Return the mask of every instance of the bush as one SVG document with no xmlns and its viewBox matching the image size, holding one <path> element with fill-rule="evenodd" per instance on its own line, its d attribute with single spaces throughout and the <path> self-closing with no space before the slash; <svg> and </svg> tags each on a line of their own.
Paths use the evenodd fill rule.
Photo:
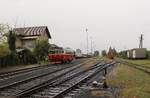
<svg viewBox="0 0 150 98">
<path fill-rule="evenodd" d="M 148 52 L 146 54 L 148 59 L 150 59 L 150 51 L 146 51 Z"/>
<path fill-rule="evenodd" d="M 0 45 L 0 57 L 4 57 L 10 54 L 10 52 L 11 52 L 7 43 L 4 43 Z"/>
<path fill-rule="evenodd" d="M 10 66 L 18 65 L 19 64 L 19 60 L 18 55 L 14 52 L 12 52 L 8 55 L 0 58 L 0 65 L 1 67 Z"/>
<path fill-rule="evenodd" d="M 101 54 L 102 56 L 106 56 L 107 55 L 106 50 L 102 50 Z"/>
<path fill-rule="evenodd" d="M 24 50 L 18 53 L 19 57 L 20 62 L 19 60 L 20 64 L 33 64 L 37 63 L 37 60 L 35 55 L 34 54 L 34 53 L 27 49 Z"/>
<path fill-rule="evenodd" d="M 14 32 L 10 31 L 9 32 L 8 40 L 9 48 L 11 51 L 16 51 L 16 43 L 15 45 L 16 41 L 16 34 Z"/>
<path fill-rule="evenodd" d="M 127 51 L 123 51 L 119 52 L 117 56 L 121 58 L 127 59 Z"/>
<path fill-rule="evenodd" d="M 48 40 L 40 39 L 38 41 L 37 39 L 36 45 L 34 51 L 34 52 L 36 56 L 38 61 L 40 61 L 45 60 L 48 54 L 49 49 L 50 45 L 49 46 Z"/>
</svg>

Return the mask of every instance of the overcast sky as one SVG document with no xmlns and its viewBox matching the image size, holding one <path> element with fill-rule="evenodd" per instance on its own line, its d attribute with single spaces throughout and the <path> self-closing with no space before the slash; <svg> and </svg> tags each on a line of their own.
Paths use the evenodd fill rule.
<svg viewBox="0 0 150 98">
<path fill-rule="evenodd" d="M 8 23 L 13 26 L 17 20 L 16 27 L 33 26 L 40 26 L 44 25 L 48 26 L 49 30 L 51 33 L 53 39 L 52 42 L 64 47 L 70 47 L 74 49 L 79 48 L 85 50 L 86 48 L 86 33 L 85 29 L 88 28 L 89 36 L 89 43 L 90 41 L 90 37 L 92 37 L 95 48 L 99 50 L 108 49 L 109 46 L 115 47 L 118 51 L 119 50 L 134 48 L 138 47 L 139 42 L 138 39 L 142 31 L 144 35 L 144 47 L 150 49 L 150 11 L 150 0 L 0 0 L 0 23 Z"/>
</svg>

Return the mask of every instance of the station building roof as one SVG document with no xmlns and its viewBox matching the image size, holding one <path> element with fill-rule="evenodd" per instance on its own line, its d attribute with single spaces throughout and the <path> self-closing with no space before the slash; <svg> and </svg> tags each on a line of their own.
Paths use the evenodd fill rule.
<svg viewBox="0 0 150 98">
<path fill-rule="evenodd" d="M 43 34 L 45 31 L 49 39 L 50 37 L 51 39 L 51 36 L 47 26 L 36 26 L 34 27 L 26 27 L 18 28 L 14 28 L 13 31 L 18 35 L 26 37 L 27 36 L 39 36 Z"/>
</svg>

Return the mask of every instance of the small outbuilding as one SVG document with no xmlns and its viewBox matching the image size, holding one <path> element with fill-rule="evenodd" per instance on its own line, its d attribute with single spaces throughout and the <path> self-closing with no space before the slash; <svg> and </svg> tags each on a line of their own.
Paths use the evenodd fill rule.
<svg viewBox="0 0 150 98">
<path fill-rule="evenodd" d="M 19 49 L 23 49 L 21 48 L 25 49 L 23 48 L 31 49 L 31 50 L 35 48 L 36 40 L 41 37 L 48 40 L 49 39 L 51 39 L 51 36 L 47 26 L 37 26 L 33 27 L 28 27 L 18 28 L 14 28 L 13 30 L 16 34 L 17 35 L 16 38 L 16 48 Z"/>
<path fill-rule="evenodd" d="M 146 53 L 147 49 L 145 48 L 133 48 L 135 49 L 128 50 L 127 53 L 127 57 L 130 59 L 145 59 L 147 55 L 147 51 Z"/>
<path fill-rule="evenodd" d="M 127 50 L 127 58 L 132 59 L 133 57 L 133 55 L 132 50 Z"/>
</svg>

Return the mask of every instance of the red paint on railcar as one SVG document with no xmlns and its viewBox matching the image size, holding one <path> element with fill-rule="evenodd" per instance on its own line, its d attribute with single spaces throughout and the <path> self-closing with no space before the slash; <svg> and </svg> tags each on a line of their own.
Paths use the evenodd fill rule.
<svg viewBox="0 0 150 98">
<path fill-rule="evenodd" d="M 63 62 L 61 63 L 72 62 L 70 61 L 74 60 L 74 56 L 70 54 L 49 54 L 49 59 L 53 62 Z"/>
<path fill-rule="evenodd" d="M 50 60 L 50 61 L 54 62 L 58 62 L 65 63 L 70 62 L 75 59 L 74 54 L 75 53 L 68 52 L 70 53 L 65 52 L 65 50 L 64 49 L 59 47 L 60 48 L 54 48 L 49 50 L 49 55 L 48 56 Z"/>
</svg>

